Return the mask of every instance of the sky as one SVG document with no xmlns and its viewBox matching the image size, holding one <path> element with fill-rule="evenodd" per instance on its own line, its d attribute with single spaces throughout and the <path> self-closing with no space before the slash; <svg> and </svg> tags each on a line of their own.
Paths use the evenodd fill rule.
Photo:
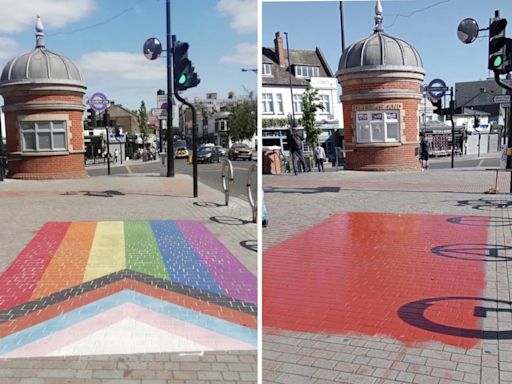
<svg viewBox="0 0 512 384">
<path fill-rule="evenodd" d="M 143 43 L 150 37 L 158 38 L 166 50 L 166 0 L 0 0 L 0 5 L 3 15 L 0 25 L 0 70 L 13 57 L 35 49 L 35 25 L 37 15 L 41 16 L 44 27 L 46 48 L 55 53 L 68 57 L 78 66 L 84 76 L 87 88 L 86 98 L 97 92 L 103 92 L 108 99 L 132 110 L 139 109 L 143 99 L 148 109 L 156 107 L 156 94 L 159 89 L 167 89 L 166 53 L 159 59 L 152 61 L 145 58 L 142 52 Z M 257 19 L 257 0 L 171 0 L 171 33 L 177 36 L 177 40 L 189 42 L 188 57 L 193 63 L 201 81 L 198 87 L 184 91 L 183 97 L 205 97 L 207 93 L 216 92 L 219 98 L 226 98 L 231 90 L 239 97 L 257 90 L 257 75 L 253 72 L 242 72 L 241 69 L 253 69 L 257 67 Z M 0 106 L 4 100 L 0 98 Z"/>
<path fill-rule="evenodd" d="M 512 37 L 512 0 L 382 0 L 384 33 L 406 41 L 418 51 L 422 59 L 425 72 L 425 84 L 436 78 L 442 79 L 449 88 L 457 82 L 474 81 L 488 78 L 487 62 L 488 58 L 488 31 L 481 31 L 477 40 L 471 44 L 464 44 L 459 41 L 456 33 L 459 22 L 466 18 L 474 18 L 481 29 L 489 27 L 489 18 L 493 17 L 496 10 L 500 10 L 500 16 L 509 19 L 507 36 Z M 262 46 L 267 47 L 274 47 L 275 32 L 280 31 L 284 39 L 284 32 L 288 32 L 289 49 L 314 49 L 318 46 L 323 51 L 332 70 L 336 72 L 342 51 L 341 45 L 340 1 L 262 2 Z M 352 1 L 344 0 L 343 5 L 343 16 L 346 47 L 373 34 L 376 1 Z"/>
</svg>

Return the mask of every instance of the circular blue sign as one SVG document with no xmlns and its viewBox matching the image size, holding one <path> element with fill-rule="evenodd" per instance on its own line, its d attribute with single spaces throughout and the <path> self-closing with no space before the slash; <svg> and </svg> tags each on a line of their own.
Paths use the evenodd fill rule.
<svg viewBox="0 0 512 384">
<path fill-rule="evenodd" d="M 444 81 L 440 79 L 433 79 L 429 84 L 427 88 L 427 91 L 430 97 L 437 100 L 443 97 L 448 89 Z"/>
<path fill-rule="evenodd" d="M 107 98 L 104 94 L 100 92 L 96 92 L 90 97 L 89 102 L 90 107 L 96 111 L 97 112 L 103 112 L 106 108 L 107 110 L 108 104 L 109 102 Z"/>
</svg>

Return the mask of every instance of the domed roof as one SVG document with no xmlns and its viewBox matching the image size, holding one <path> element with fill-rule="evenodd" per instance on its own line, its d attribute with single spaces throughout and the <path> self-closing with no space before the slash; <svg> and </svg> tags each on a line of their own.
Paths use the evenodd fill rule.
<svg viewBox="0 0 512 384">
<path fill-rule="evenodd" d="M 420 56 L 416 49 L 403 40 L 388 35 L 383 31 L 382 22 L 382 7 L 379 0 L 377 0 L 375 11 L 376 14 L 375 19 L 376 25 L 372 35 L 351 45 L 345 50 L 340 58 L 337 75 L 347 73 L 374 70 L 388 70 L 411 71 L 424 73 L 422 61 Z"/>
<path fill-rule="evenodd" d="M 78 68 L 70 59 L 52 52 L 45 48 L 43 26 L 41 20 L 38 15 L 36 26 L 36 46 L 33 51 L 23 54 L 10 60 L 3 69 L 0 79 L 0 86 L 36 83 L 42 83 L 79 85 L 84 86 L 84 79 Z"/>
</svg>

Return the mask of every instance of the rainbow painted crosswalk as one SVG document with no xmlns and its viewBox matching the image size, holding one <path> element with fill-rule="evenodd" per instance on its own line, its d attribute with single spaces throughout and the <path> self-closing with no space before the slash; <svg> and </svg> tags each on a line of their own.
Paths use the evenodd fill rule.
<svg viewBox="0 0 512 384">
<path fill-rule="evenodd" d="M 119 353 L 162 352 L 203 350 L 256 349 L 256 315 L 257 287 L 256 278 L 202 223 L 194 221 L 105 221 L 101 222 L 52 222 L 45 224 L 0 278 L 0 356 L 7 357 Z M 114 341 L 107 344 L 94 341 L 124 334 L 133 343 L 121 346 Z"/>
</svg>

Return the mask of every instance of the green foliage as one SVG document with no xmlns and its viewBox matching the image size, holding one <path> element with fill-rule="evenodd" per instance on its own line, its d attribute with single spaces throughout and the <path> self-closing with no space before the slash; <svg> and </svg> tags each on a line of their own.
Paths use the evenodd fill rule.
<svg viewBox="0 0 512 384">
<path fill-rule="evenodd" d="M 291 126 L 291 115 L 287 118 L 263 118 L 262 121 L 262 127 L 265 128 L 271 128 L 276 127 L 274 128 L 286 127 Z M 302 123 L 302 118 L 295 118 L 296 122 L 299 127 Z"/>
<path fill-rule="evenodd" d="M 306 135 L 306 141 L 309 147 L 312 148 L 318 143 L 318 139 L 322 131 L 318 126 L 318 124 L 315 119 L 317 110 L 323 110 L 324 106 L 320 103 L 320 99 L 318 95 L 318 90 L 308 87 L 305 91 L 303 95 L 303 111 L 302 124 L 304 128 Z"/>
<path fill-rule="evenodd" d="M 138 120 L 138 122 L 139 130 L 144 144 L 149 135 L 149 128 L 147 123 L 148 119 L 147 111 L 146 108 L 145 103 L 142 99 L 141 104 L 137 114 Z"/>
<path fill-rule="evenodd" d="M 251 138 L 256 134 L 257 128 L 257 111 L 256 102 L 253 100 L 248 100 L 235 105 L 231 109 L 228 124 L 230 135 L 234 141 L 238 141 Z"/>
</svg>

